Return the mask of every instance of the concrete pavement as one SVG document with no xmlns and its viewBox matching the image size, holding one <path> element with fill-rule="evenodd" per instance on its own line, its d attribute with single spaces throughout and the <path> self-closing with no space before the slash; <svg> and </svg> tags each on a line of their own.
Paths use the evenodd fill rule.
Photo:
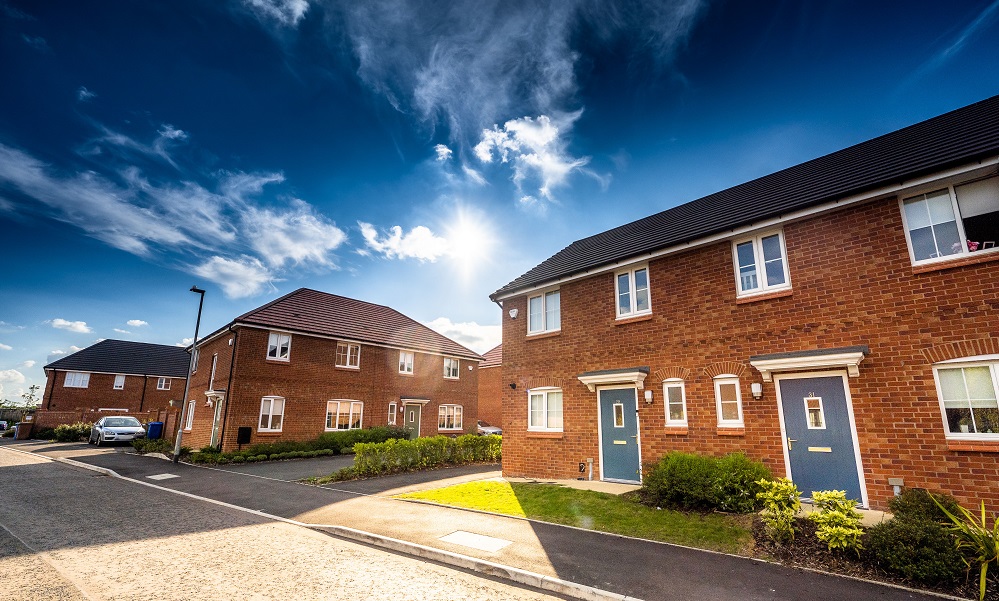
<svg viewBox="0 0 999 601">
<path fill-rule="evenodd" d="M 546 577 L 552 582 L 574 585 L 563 590 L 586 598 L 687 599 L 796 599 L 814 601 L 850 598 L 895 600 L 940 598 L 929 594 L 813 572 L 791 569 L 760 561 L 508 517 L 400 501 L 382 495 L 413 484 L 400 475 L 363 482 L 378 482 L 379 492 L 371 493 L 356 489 L 360 483 L 343 483 L 323 488 L 290 483 L 268 477 L 250 477 L 244 473 L 183 465 L 111 451 L 50 445 L 33 449 L 46 455 L 71 455 L 75 460 L 113 470 L 123 476 L 179 492 L 196 495 L 288 519 L 343 536 L 351 536 L 378 545 L 380 539 L 392 548 L 422 554 L 440 553 L 432 558 L 472 568 L 475 561 L 484 572 L 517 576 L 529 573 Z M 475 474 L 455 473 L 456 478 L 467 478 Z M 174 477 L 151 480 L 166 475 Z"/>
</svg>

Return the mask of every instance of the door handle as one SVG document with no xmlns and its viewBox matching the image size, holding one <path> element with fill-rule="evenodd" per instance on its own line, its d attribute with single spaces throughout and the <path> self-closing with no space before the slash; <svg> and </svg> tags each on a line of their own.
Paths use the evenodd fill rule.
<svg viewBox="0 0 999 601">
<path fill-rule="evenodd" d="M 637 439 L 637 435 L 632 435 L 631 438 L 633 438 Z"/>
<path fill-rule="evenodd" d="M 792 450 L 793 444 L 791 443 L 797 442 L 797 439 L 792 439 L 788 437 L 787 440 L 787 446 L 789 451 Z"/>
</svg>

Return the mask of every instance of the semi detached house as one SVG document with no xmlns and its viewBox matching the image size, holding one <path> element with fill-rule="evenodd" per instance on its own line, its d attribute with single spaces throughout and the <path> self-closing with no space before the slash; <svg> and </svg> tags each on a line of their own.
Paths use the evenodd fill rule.
<svg viewBox="0 0 999 601">
<path fill-rule="evenodd" d="M 353 299 L 302 288 L 243 315 L 198 342 L 183 426 L 184 444 L 195 448 L 209 444 L 227 451 L 246 444 L 313 439 L 325 432 L 390 424 L 411 429 L 411 436 L 464 434 L 476 432 L 478 354 L 390 308 Z"/>
<path fill-rule="evenodd" d="M 641 482 L 643 468 L 673 449 L 711 455 L 742 451 L 795 482 L 806 498 L 814 490 L 842 489 L 868 507 L 884 508 L 897 485 L 947 491 L 971 507 L 981 499 L 999 506 L 999 221 L 999 96 L 572 243 L 490 296 L 503 306 L 503 474 L 547 478 L 588 477 L 625 482 Z"/>
</svg>

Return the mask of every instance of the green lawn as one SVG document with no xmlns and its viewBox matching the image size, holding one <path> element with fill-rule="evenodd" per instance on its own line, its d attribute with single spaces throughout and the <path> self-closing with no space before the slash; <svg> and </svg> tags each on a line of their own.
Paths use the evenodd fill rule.
<svg viewBox="0 0 999 601">
<path fill-rule="evenodd" d="M 686 513 L 647 507 L 628 497 L 590 491 L 578 490 L 551 484 L 478 481 L 444 488 L 397 495 L 397 499 L 413 499 L 522 517 L 606 532 L 718 551 L 744 554 L 751 544 L 750 516 Z"/>
</svg>

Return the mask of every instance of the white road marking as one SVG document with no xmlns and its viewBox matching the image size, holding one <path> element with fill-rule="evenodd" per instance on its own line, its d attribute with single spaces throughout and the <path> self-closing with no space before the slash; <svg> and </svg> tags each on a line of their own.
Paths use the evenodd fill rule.
<svg viewBox="0 0 999 601">
<path fill-rule="evenodd" d="M 440 538 L 441 541 L 460 545 L 488 552 L 497 552 L 512 543 L 511 541 L 459 530 Z"/>
<path fill-rule="evenodd" d="M 174 474 L 165 473 L 163 474 L 153 475 L 147 476 L 148 479 L 155 480 L 163 480 L 180 477 Z"/>
</svg>

